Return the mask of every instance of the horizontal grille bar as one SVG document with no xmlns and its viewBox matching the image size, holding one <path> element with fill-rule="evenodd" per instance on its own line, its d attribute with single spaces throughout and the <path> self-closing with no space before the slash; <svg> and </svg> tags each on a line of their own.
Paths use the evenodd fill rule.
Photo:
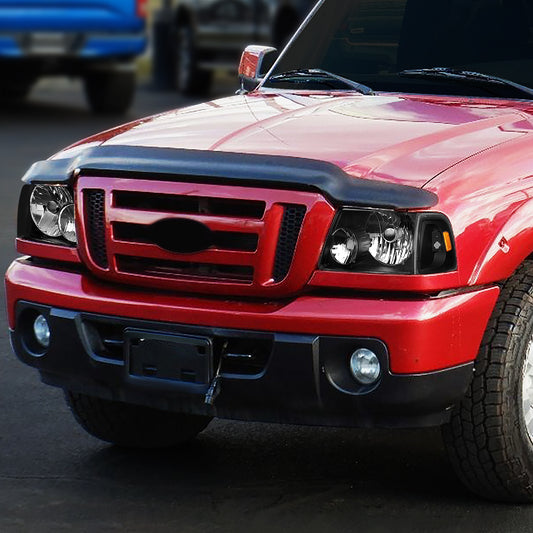
<svg viewBox="0 0 533 533">
<path fill-rule="evenodd" d="M 217 250 L 207 250 L 193 253 L 179 254 L 165 250 L 156 245 L 144 243 L 133 243 L 118 241 L 112 241 L 114 255 L 119 255 L 143 258 L 149 260 L 162 260 L 198 263 L 208 263 L 234 265 L 254 265 L 255 254 L 252 252 Z"/>
</svg>

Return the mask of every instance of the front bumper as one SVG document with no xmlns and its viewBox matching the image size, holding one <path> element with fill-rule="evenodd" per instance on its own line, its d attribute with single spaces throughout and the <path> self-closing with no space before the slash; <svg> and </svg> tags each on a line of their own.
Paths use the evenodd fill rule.
<svg viewBox="0 0 533 533">
<path fill-rule="evenodd" d="M 12 264 L 6 276 L 8 311 L 14 349 L 21 360 L 39 369 L 45 382 L 65 388 L 102 397 L 161 408 L 238 419 L 328 425 L 371 426 L 414 426 L 439 424 L 447 420 L 450 408 L 461 398 L 471 378 L 473 362 L 482 336 L 499 291 L 497 286 L 437 299 L 400 300 L 359 297 L 305 296 L 286 302 L 244 302 L 157 293 L 103 283 L 83 272 L 59 270 L 51 266 L 37 266 L 24 258 Z M 212 407 L 204 402 L 209 385 L 132 374 L 132 365 L 125 350 L 102 351 L 104 336 L 120 344 L 126 329 L 210 338 L 217 347 L 226 339 L 263 346 L 259 362 L 253 368 L 234 366 L 229 369 L 221 368 L 220 391 Z M 366 389 L 347 379 L 349 355 L 360 346 L 376 351 L 384 370 L 378 384 Z M 26 339 L 28 317 L 37 312 L 49 317 L 53 339 L 46 354 L 36 353 Z M 215 348 L 215 366 L 219 357 Z"/>
</svg>

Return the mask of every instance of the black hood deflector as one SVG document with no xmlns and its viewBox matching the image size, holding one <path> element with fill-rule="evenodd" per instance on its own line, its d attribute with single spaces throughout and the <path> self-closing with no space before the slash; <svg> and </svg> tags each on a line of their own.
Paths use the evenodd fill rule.
<svg viewBox="0 0 533 533">
<path fill-rule="evenodd" d="M 172 181 L 208 182 L 257 187 L 319 191 L 335 205 L 347 205 L 401 209 L 417 209 L 430 208 L 437 203 L 437 196 L 429 191 L 409 186 L 352 177 L 331 162 L 292 157 L 164 148 L 125 146 L 92 146 L 73 158 L 45 160 L 34 164 L 22 179 L 27 183 L 51 182 L 60 183 L 70 181 L 77 171 L 84 175 L 137 178 Z"/>
</svg>

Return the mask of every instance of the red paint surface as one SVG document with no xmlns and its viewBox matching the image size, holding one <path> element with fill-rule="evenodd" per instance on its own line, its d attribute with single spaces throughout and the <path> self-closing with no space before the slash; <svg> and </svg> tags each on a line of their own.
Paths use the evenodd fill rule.
<svg viewBox="0 0 533 533">
<path fill-rule="evenodd" d="M 65 246 L 48 244 L 44 244 L 17 238 L 16 241 L 16 248 L 19 253 L 32 256 L 59 261 L 64 261 L 72 263 L 81 263 L 77 249 Z"/>
<path fill-rule="evenodd" d="M 254 93 L 243 96 L 235 96 L 166 113 L 128 124 L 91 138 L 87 142 L 96 143 L 222 151 L 244 153 L 274 154 L 332 161 L 354 175 L 417 186 L 422 186 L 437 174 L 473 154 L 526 135 L 529 107 L 527 103 L 443 97 L 423 97 L 395 95 L 364 96 L 359 94 L 287 92 L 283 93 Z"/>
<path fill-rule="evenodd" d="M 421 373 L 457 365 L 474 359 L 491 311 L 499 292 L 498 288 L 494 287 L 437 299 L 403 300 L 389 300 L 355 297 L 302 296 L 291 301 L 266 302 L 237 301 L 181 295 L 120 287 L 98 281 L 93 276 L 62 271 L 60 276 L 56 270 L 14 262 L 6 274 L 6 288 L 9 322 L 11 328 L 15 327 L 15 303 L 20 299 L 57 307 L 118 316 L 195 325 L 292 333 L 373 337 L 383 340 L 389 349 L 392 373 Z"/>
</svg>

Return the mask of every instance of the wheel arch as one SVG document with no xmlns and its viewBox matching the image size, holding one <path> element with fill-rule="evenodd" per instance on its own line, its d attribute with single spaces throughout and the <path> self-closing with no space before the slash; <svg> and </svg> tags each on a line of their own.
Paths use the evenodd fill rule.
<svg viewBox="0 0 533 533">
<path fill-rule="evenodd" d="M 503 280 L 509 278 L 527 259 L 533 259 L 533 200 L 528 200 L 512 214 L 494 236 L 473 270 L 468 285 L 481 285 Z"/>
</svg>

